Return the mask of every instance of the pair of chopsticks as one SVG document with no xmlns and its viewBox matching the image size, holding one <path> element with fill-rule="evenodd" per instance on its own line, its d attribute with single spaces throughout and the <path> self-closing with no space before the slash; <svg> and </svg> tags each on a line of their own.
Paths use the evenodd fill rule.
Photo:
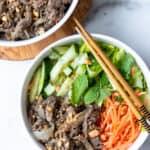
<svg viewBox="0 0 150 150">
<path fill-rule="evenodd" d="M 134 113 L 136 117 L 146 130 L 150 133 L 150 124 L 149 126 L 148 119 L 150 122 L 150 114 L 148 110 L 145 107 L 140 100 L 135 94 L 133 90 L 124 79 L 115 67 L 111 62 L 108 57 L 104 54 L 102 50 L 96 43 L 93 39 L 92 37 L 84 28 L 76 18 L 73 18 L 73 20 L 75 24 L 75 29 L 81 36 L 90 49 L 92 53 L 105 72 L 112 83 L 116 88 L 122 97 L 126 102 L 130 108 L 133 113 Z M 137 108 L 135 104 L 139 105 L 139 109 Z"/>
</svg>

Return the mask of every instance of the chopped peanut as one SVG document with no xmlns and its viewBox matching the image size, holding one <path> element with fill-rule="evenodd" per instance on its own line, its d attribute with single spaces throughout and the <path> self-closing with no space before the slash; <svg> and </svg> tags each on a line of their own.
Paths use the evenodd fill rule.
<svg viewBox="0 0 150 150">
<path fill-rule="evenodd" d="M 20 10 L 18 7 L 17 7 L 15 8 L 16 12 L 18 12 L 19 14 Z"/>
<path fill-rule="evenodd" d="M 100 137 L 102 141 L 105 141 L 107 139 L 106 136 L 107 135 L 102 134 Z"/>
<path fill-rule="evenodd" d="M 6 22 L 7 20 L 7 16 L 4 15 L 2 18 L 2 21 Z"/>
<path fill-rule="evenodd" d="M 90 65 L 91 64 L 91 60 L 90 59 L 86 59 L 85 61 L 85 65 L 86 64 Z"/>
<path fill-rule="evenodd" d="M 41 35 L 45 33 L 45 32 L 44 28 L 40 27 L 42 28 L 39 28 L 38 32 L 40 36 Z"/>
<path fill-rule="evenodd" d="M 53 150 L 53 148 L 52 147 L 48 147 L 47 150 Z"/>
<path fill-rule="evenodd" d="M 99 131 L 97 130 L 93 130 L 89 132 L 89 136 L 92 138 L 98 136 L 99 135 Z"/>
<path fill-rule="evenodd" d="M 33 14 L 37 19 L 39 17 L 39 13 L 37 11 L 33 10 Z"/>
<path fill-rule="evenodd" d="M 60 86 L 56 86 L 55 90 L 57 91 L 55 92 L 59 92 L 60 88 Z"/>
<path fill-rule="evenodd" d="M 10 3 L 16 1 L 14 0 L 9 0 Z"/>
<path fill-rule="evenodd" d="M 51 112 L 52 110 L 52 109 L 49 105 L 47 108 L 47 111 Z"/>
</svg>

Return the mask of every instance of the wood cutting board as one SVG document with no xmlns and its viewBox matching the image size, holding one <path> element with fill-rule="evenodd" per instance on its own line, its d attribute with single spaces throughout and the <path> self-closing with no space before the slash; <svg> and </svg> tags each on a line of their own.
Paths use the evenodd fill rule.
<svg viewBox="0 0 150 150">
<path fill-rule="evenodd" d="M 71 18 L 74 16 L 79 19 L 79 20 L 83 22 L 85 19 L 90 9 L 92 4 L 92 0 L 79 0 L 78 6 L 77 7 L 70 19 L 58 30 L 53 34 L 47 38 L 41 41 L 27 46 L 15 47 L 4 47 L 0 46 L 0 59 L 15 60 L 24 60 L 33 58 L 44 48 L 55 41 L 59 40 L 60 39 L 65 37 L 74 33 L 74 31 L 72 27 L 73 23 Z"/>
</svg>

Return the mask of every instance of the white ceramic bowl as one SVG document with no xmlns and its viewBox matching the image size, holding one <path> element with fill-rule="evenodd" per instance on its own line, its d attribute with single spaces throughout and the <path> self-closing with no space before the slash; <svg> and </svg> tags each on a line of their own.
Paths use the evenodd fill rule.
<svg viewBox="0 0 150 150">
<path fill-rule="evenodd" d="M 38 149 L 40 150 L 41 145 L 33 138 L 31 129 L 28 121 L 27 114 L 26 105 L 27 107 L 27 87 L 31 79 L 34 72 L 39 64 L 44 58 L 48 56 L 50 51 L 51 51 L 51 48 L 60 45 L 67 44 L 72 42 L 77 41 L 81 39 L 79 35 L 74 35 L 60 40 L 50 45 L 43 51 L 37 56 L 31 65 L 27 73 L 22 87 L 21 98 L 21 108 L 22 118 L 25 126 L 24 126 L 28 133 L 29 137 L 33 139 L 34 144 L 36 144 Z M 148 74 L 150 73 L 148 68 L 140 56 L 132 49 L 122 42 L 114 38 L 103 35 L 97 34 L 93 34 L 94 38 L 114 45 L 120 48 L 122 48 L 133 56 L 137 62 L 143 73 L 147 83 L 148 87 L 149 91 L 150 89 L 150 77 Z M 147 132 L 141 132 L 141 133 L 137 139 L 130 148 L 130 150 L 137 150 L 144 142 L 148 136 Z"/>
<path fill-rule="evenodd" d="M 42 40 L 53 34 L 53 33 L 63 26 L 69 18 L 73 13 L 77 5 L 79 0 L 72 0 L 72 2 L 68 10 L 62 19 L 55 25 L 43 34 L 32 38 L 26 40 L 14 41 L 0 40 L 0 46 L 6 46 L 13 47 L 22 46 L 29 45 Z"/>
</svg>

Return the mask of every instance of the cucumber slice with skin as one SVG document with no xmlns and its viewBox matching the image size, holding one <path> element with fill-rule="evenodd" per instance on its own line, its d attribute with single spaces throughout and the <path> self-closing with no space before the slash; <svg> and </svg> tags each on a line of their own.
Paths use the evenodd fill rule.
<svg viewBox="0 0 150 150">
<path fill-rule="evenodd" d="M 55 85 L 62 85 L 62 84 L 65 80 L 66 79 L 66 75 L 64 74 L 60 74 L 59 77 L 55 83 Z"/>
<path fill-rule="evenodd" d="M 71 85 L 73 81 L 73 79 L 68 77 L 64 82 L 61 87 L 57 94 L 57 96 L 63 96 L 68 92 Z"/>
<path fill-rule="evenodd" d="M 59 75 L 62 71 L 65 66 L 67 66 L 67 64 L 71 61 L 77 56 L 76 49 L 74 45 L 72 45 L 64 55 L 60 58 L 52 69 L 50 73 L 50 78 L 52 83 L 55 83 L 57 80 L 59 76 Z"/>
<path fill-rule="evenodd" d="M 37 95 L 38 97 L 38 95 L 39 81 L 41 76 L 41 72 L 42 68 L 40 66 L 37 71 L 35 73 L 31 82 L 31 86 L 32 85 L 30 92 L 29 90 L 29 99 L 30 103 L 33 103 L 35 101 L 36 97 Z"/>
<path fill-rule="evenodd" d="M 54 60 L 56 60 L 60 58 L 61 57 L 55 50 L 54 52 L 54 48 L 53 48 L 49 55 L 49 59 Z"/>
<path fill-rule="evenodd" d="M 55 47 L 54 50 L 58 53 L 60 54 L 58 55 L 64 55 L 66 53 L 70 46 L 57 46 L 59 47 Z"/>
<path fill-rule="evenodd" d="M 38 90 L 37 95 L 40 95 L 42 91 L 44 86 L 45 76 L 45 62 L 43 60 L 41 68 L 41 74 L 39 82 Z"/>
<path fill-rule="evenodd" d="M 80 48 L 79 52 L 81 53 L 86 52 L 90 52 L 90 50 L 86 43 L 83 43 Z"/>
<path fill-rule="evenodd" d="M 85 74 L 86 72 L 86 65 L 84 64 L 79 66 L 78 67 L 75 73 L 77 75 Z"/>
</svg>

